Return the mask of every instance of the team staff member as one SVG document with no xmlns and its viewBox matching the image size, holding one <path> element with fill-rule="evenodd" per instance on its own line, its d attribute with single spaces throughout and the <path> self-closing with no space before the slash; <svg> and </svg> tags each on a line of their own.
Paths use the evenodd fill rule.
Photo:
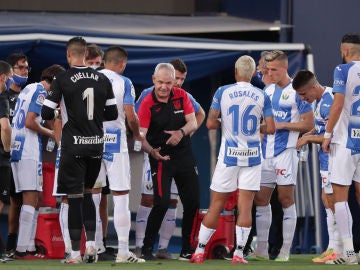
<svg viewBox="0 0 360 270">
<path fill-rule="evenodd" d="M 66 48 L 66 54 L 70 69 L 60 75 L 53 81 L 49 95 L 45 100 L 41 115 L 45 119 L 54 119 L 54 111 L 60 103 L 63 127 L 61 142 L 61 152 L 58 176 L 58 192 L 67 194 L 69 209 L 69 217 L 68 222 L 72 248 L 71 254 L 64 262 L 72 264 L 81 262 L 80 247 L 81 231 L 84 224 L 87 238 L 85 254 L 83 260 L 89 263 L 96 262 L 97 253 L 95 246 L 95 240 L 96 214 L 91 192 L 92 188 L 99 173 L 103 148 L 103 121 L 115 120 L 118 116 L 115 98 L 110 81 L 102 74 L 84 65 L 86 50 L 86 41 L 81 37 L 74 37 L 68 41 Z"/>
<path fill-rule="evenodd" d="M 153 205 L 153 186 L 150 171 L 150 167 L 148 154 L 144 153 L 141 195 L 141 200 L 136 217 L 136 246 L 135 253 L 141 255 L 141 248 L 143 244 L 143 240 L 145 235 L 145 231 L 149 214 Z M 173 259 L 172 255 L 167 249 L 171 237 L 174 233 L 176 225 L 176 216 L 178 200 L 178 191 L 174 179 L 171 184 L 171 199 L 170 204 L 160 228 L 159 233 L 159 242 L 156 257 L 160 259 Z M 187 68 L 185 63 L 181 59 L 177 58 L 168 62 L 173 65 L 175 69 L 175 87 L 181 88 L 186 78 L 187 72 Z M 197 123 L 197 128 L 199 128 L 205 119 L 205 113 L 200 104 L 194 99 L 192 95 L 188 93 L 188 95 L 194 108 L 195 116 Z M 137 111 L 140 104 L 145 97 L 152 92 L 154 87 L 153 86 L 142 91 L 141 95 L 135 105 Z"/>
<path fill-rule="evenodd" d="M 247 264 L 243 252 L 252 226 L 252 207 L 255 194 L 260 188 L 261 165 L 260 132 L 273 134 L 275 130 L 271 103 L 269 97 L 260 89 L 249 83 L 255 71 L 255 61 L 250 56 L 244 55 L 235 62 L 235 73 L 236 83 L 220 87 L 214 95 L 206 125 L 210 129 L 222 128 L 222 137 L 218 160 L 213 176 L 211 186 L 211 200 L 209 209 L 201 224 L 198 238 L 199 242 L 190 262 L 195 263 L 203 263 L 205 246 L 217 228 L 220 214 L 231 193 L 238 190 L 237 205 L 239 213 L 236 224 L 236 247 L 232 260 L 232 264 Z M 260 124 L 263 117 L 265 124 Z M 221 114 L 221 124 L 218 119 Z"/>
<path fill-rule="evenodd" d="M 186 91 L 179 88 L 174 87 L 175 79 L 175 69 L 170 63 L 161 63 L 156 66 L 153 76 L 154 89 L 152 93 L 145 98 L 141 104 L 139 110 L 140 127 L 146 138 L 143 143 L 143 150 L 149 154 L 150 163 L 154 189 L 154 205 L 150 213 L 146 229 L 142 252 L 144 259 L 151 260 L 156 258 L 152 255 L 153 247 L 160 227 L 170 202 L 170 189 L 172 178 L 174 178 L 184 209 L 182 228 L 182 249 L 179 259 L 190 260 L 192 252 L 190 244 L 190 236 L 194 217 L 199 205 L 199 182 L 195 162 L 192 151 L 191 145 L 190 134 L 196 130 L 197 125 L 193 107 L 187 95 Z"/>
<path fill-rule="evenodd" d="M 7 90 L 6 84 L 9 80 L 12 75 L 12 70 L 10 65 L 6 62 L 0 60 L 0 131 L 1 135 L 0 146 L 0 214 L 4 204 L 9 204 L 9 193 L 11 177 L 10 154 L 11 127 L 9 119 L 9 102 L 6 90 Z"/>
<path fill-rule="evenodd" d="M 27 56 L 21 53 L 13 53 L 8 56 L 6 61 L 10 64 L 13 70 L 13 74 L 12 78 L 8 82 L 8 96 L 10 108 L 10 123 L 12 123 L 12 119 L 14 114 L 16 101 L 18 96 L 23 88 L 26 84 L 28 79 L 28 75 L 31 70 L 29 65 Z M 4 258 L 13 259 L 14 257 L 16 247 L 18 231 L 19 227 L 19 219 L 20 211 L 22 203 L 22 197 L 21 193 L 16 193 L 14 181 L 11 175 L 10 198 L 10 205 L 8 217 L 8 234 L 6 248 Z"/>
</svg>

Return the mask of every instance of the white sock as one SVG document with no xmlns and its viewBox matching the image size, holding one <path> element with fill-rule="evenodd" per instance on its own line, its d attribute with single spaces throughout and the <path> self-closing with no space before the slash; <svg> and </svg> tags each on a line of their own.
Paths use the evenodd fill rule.
<svg viewBox="0 0 360 270">
<path fill-rule="evenodd" d="M 66 203 L 61 203 L 59 217 L 59 221 L 62 234 L 65 246 L 65 251 L 66 253 L 70 253 L 72 248 L 71 241 L 68 228 L 68 215 L 69 205 Z"/>
<path fill-rule="evenodd" d="M 143 245 L 143 240 L 145 236 L 145 232 L 147 224 L 148 217 L 150 213 L 152 208 L 151 207 L 147 207 L 140 205 L 139 206 L 136 217 L 136 224 L 135 228 L 136 240 L 136 247 L 142 247 Z"/>
<path fill-rule="evenodd" d="M 113 196 L 114 206 L 114 226 L 117 233 L 118 241 L 118 255 L 123 256 L 128 256 L 129 252 L 129 235 L 131 224 L 131 219 L 129 207 L 129 194 L 124 195 Z"/>
<path fill-rule="evenodd" d="M 339 202 L 335 203 L 335 214 L 337 227 L 341 237 L 343 245 L 343 255 L 347 257 L 351 257 L 355 254 L 354 250 L 353 241 L 352 229 L 353 221 L 351 213 L 347 202 Z"/>
<path fill-rule="evenodd" d="M 243 249 L 246 244 L 248 238 L 251 230 L 251 227 L 244 227 L 236 226 L 236 248 L 234 252 L 234 256 L 237 255 L 235 256 L 243 257 Z"/>
<path fill-rule="evenodd" d="M 336 248 L 335 247 L 334 230 L 335 221 L 335 217 L 331 209 L 329 208 L 327 208 L 325 209 L 326 213 L 326 218 L 327 228 L 329 240 L 327 250 Z"/>
<path fill-rule="evenodd" d="M 334 227 L 333 233 L 334 237 L 334 252 L 337 254 L 342 254 L 343 250 L 343 245 L 341 237 L 335 220 L 335 214 L 334 216 L 334 223 L 333 227 Z"/>
<path fill-rule="evenodd" d="M 95 242 L 95 246 L 98 252 L 101 253 L 105 251 L 105 248 L 103 244 L 103 237 L 102 222 L 100 216 L 99 208 L 101 199 L 101 193 L 96 193 L 98 194 L 92 194 L 92 197 L 94 202 L 96 213 L 96 223 Z"/>
<path fill-rule="evenodd" d="M 257 241 L 257 247 L 255 252 L 257 255 L 264 256 L 268 256 L 268 239 L 272 218 L 271 205 L 270 207 L 270 204 L 266 206 L 257 206 L 256 209 L 256 219 Z"/>
<path fill-rule="evenodd" d="M 91 247 L 95 247 L 95 241 L 86 241 L 85 246 L 85 248 Z"/>
<path fill-rule="evenodd" d="M 200 253 L 204 253 L 205 247 L 211 237 L 215 232 L 217 230 L 208 228 L 201 223 L 198 238 L 198 243 L 197 247 L 195 251 L 195 254 Z"/>
<path fill-rule="evenodd" d="M 176 225 L 176 214 L 177 208 L 168 208 L 160 228 L 159 233 L 159 243 L 158 247 L 159 249 L 163 249 L 167 248 L 169 243 L 170 239 L 174 233 Z"/>
<path fill-rule="evenodd" d="M 28 246 L 30 241 L 32 229 L 33 227 L 33 221 L 35 210 L 35 208 L 29 205 L 23 205 L 21 208 L 19 220 L 19 230 L 18 237 L 17 246 L 16 250 L 20 252 L 26 252 Z"/>
<path fill-rule="evenodd" d="M 30 236 L 30 241 L 27 250 L 30 251 L 36 251 L 35 242 L 36 233 L 37 227 L 37 223 L 39 212 L 39 211 L 35 209 L 32 225 L 32 230 Z"/>
<path fill-rule="evenodd" d="M 291 248 L 295 231 L 296 227 L 297 220 L 297 216 L 295 204 L 293 204 L 287 208 L 283 208 L 284 215 L 283 218 L 283 243 L 279 256 L 282 257 L 289 256 L 290 252 L 290 248 Z"/>
</svg>

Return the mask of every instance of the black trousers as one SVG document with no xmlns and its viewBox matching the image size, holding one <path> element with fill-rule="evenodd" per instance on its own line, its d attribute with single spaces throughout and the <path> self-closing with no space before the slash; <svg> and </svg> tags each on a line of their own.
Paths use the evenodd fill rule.
<svg viewBox="0 0 360 270">
<path fill-rule="evenodd" d="M 182 251 L 188 251 L 191 249 L 190 242 L 190 237 L 194 218 L 198 210 L 200 201 L 199 188 L 199 180 L 194 160 L 188 157 L 189 156 L 181 158 L 173 158 L 167 161 L 158 161 L 150 157 L 150 162 L 154 191 L 154 205 L 149 215 L 144 240 L 144 248 L 148 249 L 152 249 L 157 237 L 162 222 L 170 203 L 170 194 L 172 177 L 174 179 L 177 186 L 180 198 L 183 205 L 182 236 Z"/>
</svg>

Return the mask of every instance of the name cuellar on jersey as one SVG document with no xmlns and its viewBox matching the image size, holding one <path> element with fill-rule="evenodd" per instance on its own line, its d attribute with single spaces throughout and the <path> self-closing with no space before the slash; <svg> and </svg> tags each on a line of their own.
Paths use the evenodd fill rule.
<svg viewBox="0 0 360 270">
<path fill-rule="evenodd" d="M 360 61 L 355 61 L 346 64 L 342 64 L 337 66 L 334 71 L 333 94 L 337 93 L 345 95 L 343 109 L 334 129 L 332 141 L 334 143 L 340 144 L 355 151 L 354 154 L 359 154 L 360 148 Z"/>
<path fill-rule="evenodd" d="M 270 99 L 263 91 L 253 86 L 249 83 L 243 82 L 222 86 L 215 92 L 212 103 L 210 108 L 221 112 L 221 117 L 222 139 L 218 159 L 223 161 L 227 166 L 254 166 L 261 163 L 260 134 L 260 122 L 263 117 L 268 117 L 273 115 Z"/>
<path fill-rule="evenodd" d="M 75 66 L 62 73 L 57 75 L 57 78 L 53 80 L 49 94 L 44 103 L 41 114 L 44 119 L 52 119 L 54 116 L 54 111 L 60 103 L 63 129 L 62 131 L 61 148 L 71 154 L 81 156 L 94 156 L 101 155 L 103 151 L 103 121 L 107 121 L 116 119 L 118 115 L 115 99 L 111 84 L 106 76 L 91 68 L 82 66 Z"/>
<path fill-rule="evenodd" d="M 275 122 L 297 122 L 301 120 L 301 115 L 312 110 L 311 104 L 305 101 L 301 100 L 300 96 L 296 92 L 292 87 L 291 81 L 289 84 L 282 88 L 281 88 L 274 84 L 269 85 L 265 90 L 265 91 L 270 98 L 273 109 L 274 118 Z M 265 134 L 262 145 L 264 159 L 276 156 L 288 148 L 295 148 L 299 135 L 299 131 L 291 131 L 283 129 L 276 131 L 274 135 L 269 134 Z"/>
<path fill-rule="evenodd" d="M 12 122 L 11 151 L 11 161 L 17 161 L 27 159 L 29 159 L 41 161 L 42 144 L 41 141 L 41 134 L 25 127 L 26 116 L 28 112 L 33 112 L 39 116 L 35 120 L 40 123 L 42 122 L 40 115 L 42 106 L 47 93 L 42 84 L 38 83 L 34 83 L 28 85 L 22 90 L 17 99 L 15 107 L 14 116 Z"/>
</svg>

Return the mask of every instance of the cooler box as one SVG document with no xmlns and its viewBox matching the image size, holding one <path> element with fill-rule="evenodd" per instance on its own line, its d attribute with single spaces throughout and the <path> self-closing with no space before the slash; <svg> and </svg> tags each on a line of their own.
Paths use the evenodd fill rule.
<svg viewBox="0 0 360 270">
<path fill-rule="evenodd" d="M 39 212 L 37 224 L 37 229 L 35 238 L 35 242 L 41 253 L 45 255 L 49 259 L 63 259 L 64 257 L 65 247 L 60 226 L 59 219 L 59 209 L 52 208 L 48 207 L 42 207 Z M 81 244 L 81 253 L 83 254 L 85 250 L 85 234 L 83 229 Z"/>
<path fill-rule="evenodd" d="M 234 239 L 235 235 L 235 221 L 234 210 L 225 210 L 221 213 L 218 226 L 215 232 L 210 239 L 206 246 L 205 250 L 204 257 L 208 259 L 224 259 L 226 255 L 230 254 L 230 253 L 233 248 L 235 243 Z M 194 249 L 197 247 L 198 241 L 198 236 L 201 223 L 204 217 L 207 212 L 207 209 L 199 209 L 198 213 L 194 220 L 191 237 L 191 244 Z"/>
<path fill-rule="evenodd" d="M 52 208 L 56 207 L 56 197 L 53 196 L 54 177 L 55 173 L 55 165 L 52 163 L 48 162 L 44 162 L 42 171 L 43 173 L 43 191 L 42 193 L 43 197 L 43 201 L 41 206 L 48 207 L 52 207 Z"/>
<path fill-rule="evenodd" d="M 59 210 L 52 208 L 44 209 L 40 208 L 40 212 L 38 216 L 37 232 L 36 233 L 35 240 L 36 244 L 40 250 L 40 252 L 46 256 L 46 258 L 53 259 L 60 259 L 64 258 L 64 254 L 65 248 L 60 226 L 59 221 Z"/>
</svg>

